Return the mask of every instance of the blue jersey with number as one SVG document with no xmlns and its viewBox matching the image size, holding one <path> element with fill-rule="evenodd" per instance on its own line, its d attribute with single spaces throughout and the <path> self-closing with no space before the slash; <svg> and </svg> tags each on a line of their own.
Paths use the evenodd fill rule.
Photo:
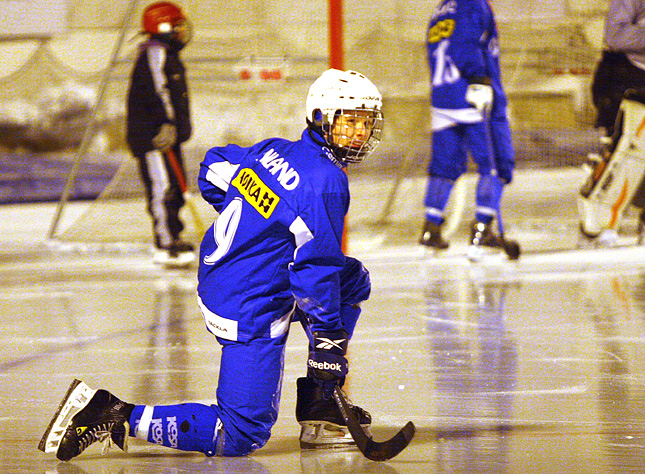
<svg viewBox="0 0 645 474">
<path fill-rule="evenodd" d="M 470 123 L 482 120 L 482 116 L 465 99 L 469 79 L 480 77 L 490 78 L 494 94 L 492 115 L 506 114 L 506 100 L 502 85 L 499 61 L 499 41 L 494 16 L 487 0 L 443 0 L 436 8 L 429 21 L 426 40 L 432 90 L 432 100 L 433 112 L 439 112 L 448 116 L 458 123 Z"/>
<path fill-rule="evenodd" d="M 268 139 L 248 148 L 232 145 L 213 148 L 207 152 L 200 169 L 199 184 L 202 195 L 220 214 L 216 222 L 207 232 L 201 243 L 198 292 L 199 300 L 209 330 L 218 336 L 231 340 L 246 341 L 255 337 L 278 337 L 286 332 L 295 302 L 313 319 L 312 330 L 334 331 L 342 328 L 340 317 L 340 272 L 346 262 L 341 246 L 344 223 L 350 199 L 347 175 L 329 149 L 313 140 L 307 128 L 300 140 Z"/>
</svg>

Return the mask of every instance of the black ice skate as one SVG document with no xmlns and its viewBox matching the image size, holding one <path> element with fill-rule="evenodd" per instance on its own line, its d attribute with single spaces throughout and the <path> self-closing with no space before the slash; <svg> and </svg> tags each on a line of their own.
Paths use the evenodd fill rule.
<svg viewBox="0 0 645 474">
<path fill-rule="evenodd" d="M 485 223 L 477 221 L 473 221 L 471 228 L 471 237 L 470 244 L 476 246 L 481 246 L 495 248 L 502 248 L 502 240 L 494 231 L 492 227 L 492 223 Z"/>
<path fill-rule="evenodd" d="M 446 250 L 449 246 L 449 242 L 443 239 L 440 226 L 430 221 L 426 220 L 419 242 L 421 245 L 438 250 Z"/>
<path fill-rule="evenodd" d="M 296 419 L 301 424 L 300 445 L 301 449 L 334 448 L 355 445 L 355 442 L 348 430 L 343 416 L 333 396 L 325 397 L 322 389 L 312 378 L 302 377 L 297 380 L 297 392 Z M 363 427 L 367 432 L 371 423 L 371 415 L 365 410 L 356 406 L 350 407 Z"/>
<path fill-rule="evenodd" d="M 468 258 L 473 261 L 478 261 L 485 255 L 485 248 L 503 250 L 503 244 L 502 240 L 494 231 L 492 227 L 492 223 L 485 223 L 478 221 L 473 221 L 471 228 L 471 232 L 470 245 L 468 251 Z"/>
<path fill-rule="evenodd" d="M 183 241 L 179 239 L 174 240 L 169 248 L 169 252 L 174 255 L 177 255 L 181 253 L 194 252 L 194 247 L 191 243 Z"/>
<path fill-rule="evenodd" d="M 67 461 L 81 454 L 85 449 L 96 441 L 105 442 L 103 453 L 107 450 L 112 442 L 124 451 L 127 451 L 127 442 L 129 431 L 129 417 L 135 405 L 123 402 L 113 395 L 105 390 L 93 390 L 81 381 L 75 379 L 70 386 L 67 393 L 50 423 L 38 446 L 40 450 L 46 453 L 55 453 L 56 457 L 63 461 Z"/>
</svg>

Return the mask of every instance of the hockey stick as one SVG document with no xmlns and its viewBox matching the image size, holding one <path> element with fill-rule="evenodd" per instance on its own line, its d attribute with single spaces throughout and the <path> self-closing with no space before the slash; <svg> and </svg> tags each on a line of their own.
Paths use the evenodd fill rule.
<svg viewBox="0 0 645 474">
<path fill-rule="evenodd" d="M 514 240 L 510 240 L 505 237 L 503 222 L 501 212 L 501 203 L 498 201 L 496 211 L 499 236 L 503 250 L 507 255 L 510 260 L 517 260 L 521 254 L 521 250 L 518 242 Z M 483 114 L 485 124 L 485 128 L 489 145 L 490 156 L 493 161 L 494 159 L 494 153 L 492 135 L 490 128 L 490 123 L 491 111 L 487 110 Z M 497 169 L 495 163 L 492 163 L 493 169 Z"/>
<path fill-rule="evenodd" d="M 399 167 L 398 172 L 395 178 L 384 206 L 381 212 L 381 216 L 375 225 L 386 225 L 388 222 L 388 218 L 399 188 L 402 181 L 407 177 L 413 161 L 410 157 L 410 151 L 406 151 L 403 156 L 402 161 L 403 161 L 402 166 Z"/>
<path fill-rule="evenodd" d="M 394 457 L 407 447 L 414 436 L 415 432 L 415 427 L 413 423 L 409 422 L 394 436 L 388 440 L 381 442 L 374 441 L 363 429 L 355 415 L 352 411 L 346 395 L 340 387 L 336 386 L 334 389 L 334 398 L 347 425 L 348 429 L 361 453 L 367 458 L 374 461 L 385 461 Z"/>
<path fill-rule="evenodd" d="M 498 229 L 503 250 L 507 255 L 510 260 L 518 260 L 521 254 L 521 249 L 518 241 L 506 239 L 504 232 L 504 230 L 501 213 L 501 209 L 497 209 L 497 215 Z"/>
<path fill-rule="evenodd" d="M 192 194 L 188 191 L 185 176 L 176 155 L 173 150 L 170 148 L 164 152 L 172 168 L 177 179 L 180 190 L 189 209 L 192 215 L 199 238 L 201 238 L 205 232 L 205 225 L 197 209 L 195 202 L 193 201 Z"/>
</svg>

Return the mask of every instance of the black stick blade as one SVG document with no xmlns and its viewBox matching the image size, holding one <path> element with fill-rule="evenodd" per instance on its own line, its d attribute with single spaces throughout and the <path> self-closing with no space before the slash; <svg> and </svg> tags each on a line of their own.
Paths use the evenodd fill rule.
<svg viewBox="0 0 645 474">
<path fill-rule="evenodd" d="M 374 441 L 363 429 L 355 415 L 352 411 L 346 396 L 340 387 L 336 386 L 334 392 L 334 397 L 337 404 L 347 425 L 348 429 L 361 453 L 367 458 L 374 461 L 384 461 L 393 458 L 406 448 L 414 436 L 415 432 L 415 427 L 413 423 L 409 422 L 394 436 L 391 439 L 381 442 Z"/>
<path fill-rule="evenodd" d="M 521 252 L 520 248 L 519 243 L 513 240 L 508 240 L 504 239 L 503 243 L 503 247 L 510 260 L 516 260 L 520 258 Z"/>
</svg>

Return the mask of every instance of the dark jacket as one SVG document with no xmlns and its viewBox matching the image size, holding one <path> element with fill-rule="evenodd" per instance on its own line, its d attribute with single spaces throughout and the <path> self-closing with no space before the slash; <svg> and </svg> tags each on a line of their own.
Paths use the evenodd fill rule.
<svg viewBox="0 0 645 474">
<path fill-rule="evenodd" d="M 192 130 L 190 121 L 189 98 L 184 66 L 179 57 L 178 50 L 165 43 L 152 39 L 141 45 L 140 52 L 132 72 L 127 103 L 127 142 L 134 156 L 142 156 L 147 152 L 153 150 L 152 139 L 158 132 L 163 123 L 173 123 L 177 128 L 178 142 L 185 142 L 190 138 Z M 165 106 L 162 98 L 165 94 L 169 99 Z"/>
</svg>

